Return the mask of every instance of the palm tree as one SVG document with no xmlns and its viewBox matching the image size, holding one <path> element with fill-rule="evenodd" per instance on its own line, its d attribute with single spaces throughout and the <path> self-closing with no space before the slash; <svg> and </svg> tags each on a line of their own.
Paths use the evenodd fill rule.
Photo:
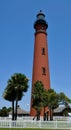
<svg viewBox="0 0 71 130">
<path fill-rule="evenodd" d="M 19 73 L 14 73 L 16 74 L 12 75 L 10 79 L 8 80 L 6 88 L 5 88 L 3 96 L 4 98 L 5 99 L 12 102 L 12 120 L 14 120 L 14 114 L 15 116 L 15 121 L 17 118 L 17 111 L 18 101 L 22 99 L 23 95 L 24 95 L 23 92 L 27 92 L 28 88 L 28 81 L 29 81 L 27 77 L 23 74 Z M 16 101 L 16 105 L 15 112 L 14 111 L 14 101 Z"/>
<path fill-rule="evenodd" d="M 48 120 L 48 115 L 46 113 L 46 108 L 48 105 L 48 95 L 47 91 L 49 90 L 44 90 L 43 95 L 43 102 L 44 114 L 43 118 L 44 122 L 46 120 Z"/>
<path fill-rule="evenodd" d="M 7 85 L 4 91 L 3 96 L 4 99 L 9 101 L 12 102 L 12 120 L 14 120 L 14 102 L 16 98 L 16 93 L 14 87 L 14 86 L 11 79 L 10 78 L 7 82 Z"/>
<path fill-rule="evenodd" d="M 37 120 L 41 119 L 40 118 L 40 114 L 41 108 L 43 105 L 43 101 L 42 103 L 43 99 L 42 101 L 43 96 L 44 95 L 42 95 L 44 90 L 44 86 L 42 82 L 41 81 L 37 81 L 34 83 L 32 95 L 32 99 L 33 101 L 32 106 L 36 111 Z"/>
<path fill-rule="evenodd" d="M 53 89 L 49 89 L 47 92 L 47 98 L 48 106 L 50 113 L 50 120 L 53 120 L 53 110 L 58 107 L 59 103 L 58 105 L 58 95 Z"/>
<path fill-rule="evenodd" d="M 50 113 L 50 120 L 53 120 L 53 110 L 58 107 L 61 102 L 63 104 L 67 107 L 65 108 L 69 108 L 69 103 L 71 103 L 71 100 L 62 92 L 59 93 L 59 94 L 54 91 L 53 89 L 48 89 L 50 90 L 44 90 L 43 97 L 43 104 L 44 110 L 44 114 L 45 116 L 45 111 L 46 105 L 49 109 Z M 45 117 L 44 115 L 44 119 L 45 121 Z"/>
<path fill-rule="evenodd" d="M 66 107 L 70 106 L 67 104 L 71 103 L 71 99 L 70 99 L 62 92 L 60 92 L 58 96 L 59 96 L 59 102 L 60 102 L 66 106 Z"/>
</svg>

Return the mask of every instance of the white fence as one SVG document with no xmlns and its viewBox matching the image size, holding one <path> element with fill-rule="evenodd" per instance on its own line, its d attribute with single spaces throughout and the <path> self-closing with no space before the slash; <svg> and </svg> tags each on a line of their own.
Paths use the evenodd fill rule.
<svg viewBox="0 0 71 130">
<path fill-rule="evenodd" d="M 8 120 L 10 121 L 6 120 L 8 121 L 4 120 L 0 120 L 0 128 L 42 128 L 47 129 L 45 128 L 50 129 L 65 129 L 63 130 L 68 129 L 66 130 L 71 129 L 71 121 L 32 121 L 34 120 L 30 121 L 23 121 L 25 120 L 21 121 L 14 121 Z"/>
<path fill-rule="evenodd" d="M 68 121 L 69 120 L 70 122 L 71 118 L 71 117 L 67 116 L 69 117 L 59 116 L 53 116 L 53 120 L 56 121 L 56 120 L 61 121 Z M 30 116 L 24 116 L 20 117 L 17 117 L 17 120 L 21 120 L 28 121 L 26 120 L 31 121 L 32 121 L 34 117 Z M 0 117 L 0 120 L 12 120 L 12 117 Z M 43 121 L 43 117 L 41 115 L 40 120 Z M 50 117 L 48 117 L 48 120 L 50 120 Z M 34 120 L 36 121 L 36 117 Z"/>
</svg>

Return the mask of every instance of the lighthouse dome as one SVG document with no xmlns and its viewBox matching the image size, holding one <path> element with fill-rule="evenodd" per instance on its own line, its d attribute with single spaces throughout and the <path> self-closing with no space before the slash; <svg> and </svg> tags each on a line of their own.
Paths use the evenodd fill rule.
<svg viewBox="0 0 71 130">
<path fill-rule="evenodd" d="M 34 24 L 34 28 L 36 29 L 36 26 L 39 24 L 43 24 L 47 27 L 45 28 L 48 28 L 48 25 L 45 19 L 45 16 L 41 10 L 40 11 L 39 13 L 38 13 L 36 17 L 37 17 L 37 19 Z"/>
</svg>

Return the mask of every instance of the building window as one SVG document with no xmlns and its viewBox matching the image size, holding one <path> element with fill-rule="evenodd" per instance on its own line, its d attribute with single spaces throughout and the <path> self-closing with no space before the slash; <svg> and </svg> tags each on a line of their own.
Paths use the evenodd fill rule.
<svg viewBox="0 0 71 130">
<path fill-rule="evenodd" d="M 42 48 L 42 55 L 45 55 L 45 48 Z"/>
<path fill-rule="evenodd" d="M 46 75 L 46 71 L 45 67 L 42 67 L 42 75 Z"/>
</svg>

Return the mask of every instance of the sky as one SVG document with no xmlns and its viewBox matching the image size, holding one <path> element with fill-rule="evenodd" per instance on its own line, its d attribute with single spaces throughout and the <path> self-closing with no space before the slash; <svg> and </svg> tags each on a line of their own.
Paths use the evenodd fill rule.
<svg viewBox="0 0 71 130">
<path fill-rule="evenodd" d="M 35 23 L 37 13 L 38 13 L 41 9 L 46 16 L 45 18 L 48 23 L 48 31 L 47 29 L 48 37 L 48 50 L 49 60 L 50 78 L 51 88 L 53 88 L 57 93 L 62 92 L 64 92 L 70 99 L 71 97 L 71 0 L 0 0 L 0 109 L 5 106 L 7 107 L 11 107 L 11 102 L 9 102 L 3 99 L 3 94 L 5 87 L 6 89 L 8 79 L 15 73 L 21 73 L 26 75 L 29 79 L 29 87 L 28 91 L 23 97 L 19 104 L 22 109 L 27 110 L 29 111 L 30 107 L 31 88 L 32 76 L 33 59 L 34 47 L 34 33 L 35 31 L 33 27 L 34 21 Z"/>
</svg>

